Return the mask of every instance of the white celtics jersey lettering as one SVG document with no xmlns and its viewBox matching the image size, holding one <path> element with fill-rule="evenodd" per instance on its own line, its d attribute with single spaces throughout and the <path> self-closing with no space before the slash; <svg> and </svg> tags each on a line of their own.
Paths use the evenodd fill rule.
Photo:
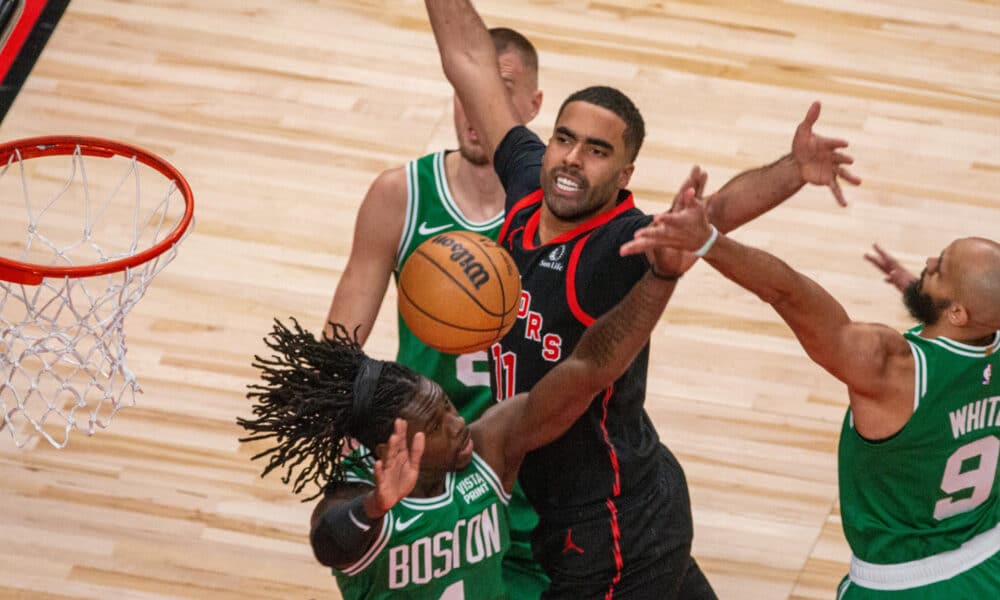
<svg viewBox="0 0 1000 600">
<path fill-rule="evenodd" d="M 432 498 L 404 498 L 386 514 L 377 540 L 361 559 L 340 571 L 334 569 L 344 600 L 388 600 L 398 598 L 410 600 L 461 600 L 468 597 L 496 600 L 506 597 L 501 568 L 503 558 L 510 547 L 508 502 L 510 497 L 489 465 L 474 453 L 472 463 L 463 472 L 446 474 L 444 493 Z M 372 483 L 371 469 L 358 467 L 348 475 L 347 480 L 354 483 Z"/>
<path fill-rule="evenodd" d="M 451 531 L 443 531 L 431 536 L 424 536 L 410 543 L 392 547 L 389 551 L 388 588 L 392 590 L 403 589 L 411 583 L 421 585 L 448 575 L 451 571 L 464 565 L 474 565 L 501 552 L 501 527 L 496 503 L 468 520 L 460 519 Z"/>
</svg>

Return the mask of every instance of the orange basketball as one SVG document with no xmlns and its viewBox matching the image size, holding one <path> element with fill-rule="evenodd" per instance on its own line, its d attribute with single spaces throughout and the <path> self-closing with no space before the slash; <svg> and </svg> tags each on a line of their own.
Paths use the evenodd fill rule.
<svg viewBox="0 0 1000 600">
<path fill-rule="evenodd" d="M 422 243 L 408 258 L 399 276 L 398 289 L 399 311 L 410 330 L 428 346 L 449 354 L 462 354 L 485 349 L 498 340 L 511 328 L 516 318 L 521 292 L 520 274 L 509 254 L 489 238 L 472 232 L 459 231 L 440 234 Z"/>
</svg>

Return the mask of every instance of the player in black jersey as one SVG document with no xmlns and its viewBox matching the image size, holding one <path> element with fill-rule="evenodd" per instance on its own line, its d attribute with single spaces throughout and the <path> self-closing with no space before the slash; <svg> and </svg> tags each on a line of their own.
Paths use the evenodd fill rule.
<svg viewBox="0 0 1000 600">
<path fill-rule="evenodd" d="M 494 390 L 498 399 L 529 387 L 569 354 L 588 325 L 618 302 L 648 269 L 666 278 L 677 277 L 654 248 L 647 255 L 621 257 L 618 249 L 651 220 L 635 207 L 627 188 L 644 134 L 643 118 L 628 98 L 613 88 L 595 87 L 575 93 L 562 105 L 548 146 L 518 124 L 495 75 L 495 55 L 484 25 L 467 0 L 425 0 L 446 72 L 485 146 L 495 149 L 494 164 L 507 193 L 507 216 L 499 241 L 511 252 L 522 274 L 523 294 L 518 323 L 491 351 Z M 715 594 L 690 555 L 692 525 L 687 487 L 681 467 L 660 440 L 644 408 L 648 345 L 615 383 L 594 398 L 587 412 L 558 440 L 527 455 L 518 478 L 541 518 L 532 540 L 536 558 L 553 581 L 546 598 L 715 598 Z M 819 103 L 813 105 L 794 136 L 792 153 L 769 166 L 741 174 L 707 200 L 712 222 L 721 231 L 729 231 L 779 204 L 808 182 L 829 186 L 840 203 L 844 203 L 837 179 L 860 183 L 843 167 L 852 160 L 838 151 L 847 142 L 814 136 L 811 129 L 819 115 Z M 687 183 L 703 189 L 706 177 L 695 167 Z"/>
</svg>

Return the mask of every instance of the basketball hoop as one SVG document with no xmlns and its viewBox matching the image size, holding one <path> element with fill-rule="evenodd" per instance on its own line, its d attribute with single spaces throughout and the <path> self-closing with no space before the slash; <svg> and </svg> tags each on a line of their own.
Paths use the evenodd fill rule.
<svg viewBox="0 0 1000 600">
<path fill-rule="evenodd" d="M 152 279 L 175 257 L 178 246 L 188 233 L 193 217 L 193 194 L 181 173 L 160 157 L 128 144 L 90 137 L 52 136 L 24 139 L 0 145 L 0 213 L 5 223 L 0 234 L 0 408 L 3 412 L 0 428 L 8 431 L 19 448 L 38 435 L 59 449 L 65 446 L 72 428 L 90 435 L 106 427 L 122 405 L 132 406 L 141 389 L 126 363 L 125 316 L 142 297 Z"/>
</svg>

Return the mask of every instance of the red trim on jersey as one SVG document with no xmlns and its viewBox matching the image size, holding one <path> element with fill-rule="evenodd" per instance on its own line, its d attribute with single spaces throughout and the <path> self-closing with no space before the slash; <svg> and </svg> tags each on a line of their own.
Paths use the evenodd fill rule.
<svg viewBox="0 0 1000 600">
<path fill-rule="evenodd" d="M 15 23 L 5 44 L 0 52 L 0 78 L 6 75 L 19 54 L 24 44 L 48 2 L 35 0 L 28 0 L 24 5 L 22 13 Z"/>
<path fill-rule="evenodd" d="M 506 214 L 505 221 L 499 235 L 498 240 L 503 241 L 506 235 L 512 219 L 519 211 L 532 204 L 540 202 L 543 196 L 543 191 L 541 188 L 517 201 Z"/>
<path fill-rule="evenodd" d="M 616 572 L 605 596 L 605 600 L 612 600 L 616 584 L 620 581 L 623 567 L 623 559 L 620 544 L 620 531 L 617 516 L 617 508 L 612 500 L 620 495 L 620 469 L 617 454 L 606 426 L 608 415 L 608 403 L 613 394 L 613 384 L 605 390 L 602 406 L 603 411 L 600 426 L 607 446 L 614 477 L 612 496 L 605 500 L 610 513 L 609 524 L 612 531 L 613 547 L 612 551 L 615 560 Z"/>
<path fill-rule="evenodd" d="M 574 246 L 567 267 L 566 292 L 567 303 L 572 313 L 580 323 L 587 327 L 593 324 L 596 319 L 592 316 L 585 312 L 579 304 L 576 291 L 576 269 L 584 246 L 591 234 L 590 233 Z"/>
<path fill-rule="evenodd" d="M 617 517 L 617 509 L 613 501 L 610 498 L 605 501 L 610 514 L 610 525 L 612 530 L 613 546 L 613 553 L 616 571 L 609 586 L 609 588 L 605 596 L 605 600 L 612 600 L 616 584 L 621 580 L 623 565 L 623 559 L 620 544 L 620 530 Z"/>
<path fill-rule="evenodd" d="M 563 243 L 572 239 L 586 232 L 594 229 L 606 223 L 625 211 L 635 208 L 633 196 L 630 192 L 625 200 L 610 210 L 595 216 L 575 228 L 544 243 L 545 246 Z M 535 249 L 534 240 L 539 224 L 541 209 L 530 217 L 525 228 L 525 233 L 522 239 L 522 246 L 526 249 L 531 250 Z"/>
<path fill-rule="evenodd" d="M 620 496 L 620 469 L 617 454 L 606 426 L 608 415 L 608 403 L 613 394 L 613 384 L 605 390 L 602 402 L 602 416 L 600 425 L 605 442 L 607 446 L 609 457 L 614 475 L 614 481 L 612 491 L 612 498 Z"/>
<path fill-rule="evenodd" d="M 517 228 L 512 231 L 510 235 L 511 237 L 504 242 L 504 238 L 500 237 L 498 238 L 498 242 L 501 246 L 505 244 L 511 253 L 514 249 L 513 244 L 513 237 L 518 231 L 522 231 L 524 228 L 523 226 Z"/>
</svg>

